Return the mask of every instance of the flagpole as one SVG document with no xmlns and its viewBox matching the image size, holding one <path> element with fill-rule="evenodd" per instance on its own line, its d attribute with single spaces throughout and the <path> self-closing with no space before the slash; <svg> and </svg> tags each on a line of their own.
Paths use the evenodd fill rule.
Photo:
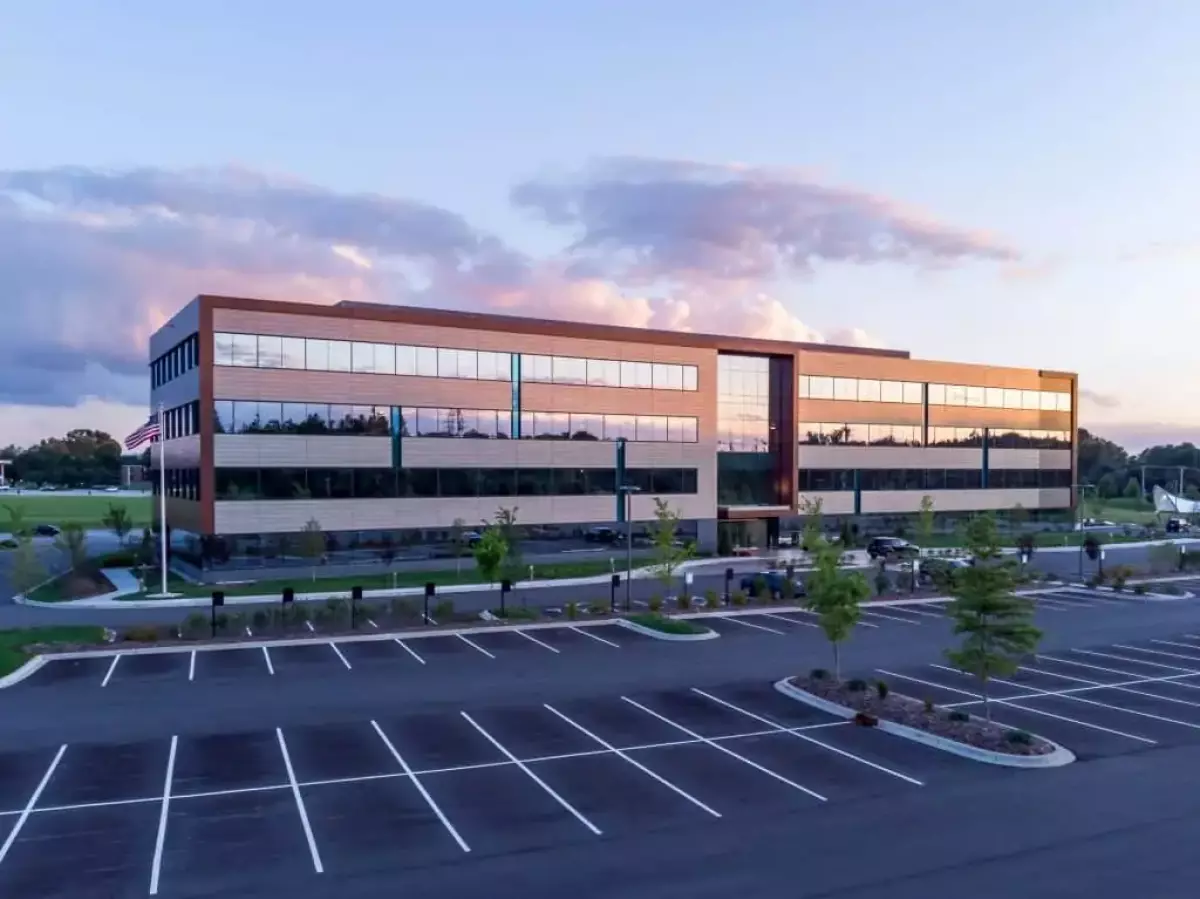
<svg viewBox="0 0 1200 899">
<path fill-rule="evenodd" d="M 161 592 L 164 596 L 168 594 L 168 552 L 167 507 L 165 451 L 165 436 L 163 416 L 163 404 L 159 403 L 157 411 L 157 421 L 159 433 L 160 505 L 160 540 L 161 562 Z"/>
</svg>

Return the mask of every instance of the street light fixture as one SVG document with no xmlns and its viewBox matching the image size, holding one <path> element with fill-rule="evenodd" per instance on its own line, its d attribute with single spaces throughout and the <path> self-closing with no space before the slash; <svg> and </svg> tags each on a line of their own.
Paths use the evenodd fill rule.
<svg viewBox="0 0 1200 899">
<path fill-rule="evenodd" d="M 624 497 L 626 526 L 626 548 L 627 554 L 626 563 L 625 594 L 625 607 L 627 612 L 631 610 L 632 551 L 633 540 L 632 535 L 632 495 L 641 491 L 638 486 L 621 484 L 617 488 L 618 493 Z"/>
<path fill-rule="evenodd" d="M 1082 582 L 1084 575 L 1084 540 L 1086 531 L 1082 516 L 1084 495 L 1087 490 L 1096 490 L 1095 485 L 1085 484 L 1073 484 L 1073 490 L 1077 493 L 1076 510 L 1076 516 L 1079 545 L 1079 576 Z"/>
</svg>

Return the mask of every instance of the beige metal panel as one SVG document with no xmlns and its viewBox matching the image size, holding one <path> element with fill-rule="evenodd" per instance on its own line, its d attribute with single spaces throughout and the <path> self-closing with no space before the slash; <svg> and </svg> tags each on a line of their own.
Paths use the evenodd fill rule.
<svg viewBox="0 0 1200 899">
<path fill-rule="evenodd" d="M 862 492 L 861 507 L 863 514 L 918 512 L 923 495 L 929 495 L 933 501 L 934 512 L 952 512 L 998 510 L 1009 510 L 1018 504 L 1027 509 L 1044 509 L 1065 508 L 1070 505 L 1070 489 L 1050 489 L 978 490 L 960 490 L 932 491 L 926 494 L 921 491 L 866 491 Z"/>
<path fill-rule="evenodd" d="M 814 352 L 805 350 L 797 353 L 797 373 L 802 374 L 939 383 L 955 385 L 985 386 L 1065 392 L 1072 392 L 1072 379 L 1061 374 L 1043 376 L 1035 369 L 1024 369 L 973 364 Z"/>
<path fill-rule="evenodd" d="M 158 458 L 164 444 L 168 469 L 191 468 L 199 468 L 200 460 L 200 435 L 196 434 L 161 442 L 156 442 L 150 446 L 150 468 L 157 470 L 159 465 Z"/>
<path fill-rule="evenodd" d="M 198 367 L 189 370 L 152 390 L 150 397 L 150 411 L 156 411 L 160 402 L 166 411 L 200 399 L 200 370 Z"/>
<path fill-rule="evenodd" d="M 616 463 L 616 445 L 610 442 L 592 441 L 476 439 L 458 438 L 403 438 L 401 451 L 404 466 L 410 468 L 510 467 L 525 468 L 614 468 Z"/>
<path fill-rule="evenodd" d="M 151 335 L 149 339 L 149 354 L 150 360 L 156 359 L 199 329 L 200 303 L 194 299 L 177 312 L 169 321 Z"/>
<path fill-rule="evenodd" d="M 798 468 L 807 469 L 981 469 L 983 459 L 982 448 L 958 447 L 901 447 L 802 445 L 798 447 Z M 1001 467 L 992 462 L 993 467 Z"/>
<path fill-rule="evenodd" d="M 388 322 L 217 308 L 214 312 L 214 331 L 376 342 L 547 355 L 559 355 L 623 361 L 650 361 L 705 365 L 715 370 L 716 350 L 661 344 L 638 344 L 580 338 L 510 333 L 478 329 L 429 326 Z"/>
<path fill-rule="evenodd" d="M 820 501 L 822 514 L 850 515 L 854 514 L 854 491 L 830 491 L 826 492 L 800 493 L 798 497 L 798 508 L 803 511 L 806 503 Z"/>
<path fill-rule="evenodd" d="M 1072 469 L 1072 451 L 1065 449 L 1014 449 L 992 448 L 989 452 L 989 467 L 996 470 L 1015 469 L 1042 469 L 1051 470 Z"/>
<path fill-rule="evenodd" d="M 522 497 L 471 499 L 288 500 L 274 501 L 223 501 L 215 503 L 215 532 L 221 534 L 241 534 L 295 532 L 304 528 L 308 521 L 316 520 L 325 531 L 452 527 L 457 520 L 473 523 L 492 520 L 499 508 L 517 508 L 518 522 L 524 524 L 563 524 L 613 521 L 616 515 L 616 498 L 612 496 Z M 698 496 L 671 496 L 668 500 L 684 519 L 715 517 L 715 508 Z M 655 516 L 653 498 L 649 496 L 634 497 L 633 516 L 635 520 L 649 521 Z"/>
<path fill-rule="evenodd" d="M 203 533 L 202 514 L 202 506 L 200 502 L 168 497 L 167 502 L 167 520 L 170 528 L 188 531 L 195 533 Z M 156 496 L 152 516 L 156 521 L 159 516 L 159 505 Z"/>
<path fill-rule="evenodd" d="M 1031 429 L 1071 431 L 1071 413 L 1042 411 L 950 406 L 930 406 L 930 426 L 961 427 L 987 427 L 997 431 L 1008 429 Z"/>
<path fill-rule="evenodd" d="M 924 415 L 923 406 L 919 404 L 885 403 L 830 400 L 798 399 L 797 404 L 797 422 L 802 423 L 807 422 L 830 423 L 869 423 L 922 425 Z"/>
<path fill-rule="evenodd" d="M 716 469 L 716 444 L 692 443 L 629 442 L 627 450 L 626 464 L 632 468 L 677 467 L 686 467 L 704 469 L 709 468 Z"/>
<path fill-rule="evenodd" d="M 216 467 L 283 468 L 328 468 L 332 467 L 391 468 L 391 438 L 357 435 L 224 434 L 216 434 L 214 438 L 214 463 Z"/>
<path fill-rule="evenodd" d="M 215 366 L 214 371 L 214 398 L 357 404 L 511 410 L 512 400 L 510 382 L 499 382 L 331 372 L 318 372 Z"/>
</svg>

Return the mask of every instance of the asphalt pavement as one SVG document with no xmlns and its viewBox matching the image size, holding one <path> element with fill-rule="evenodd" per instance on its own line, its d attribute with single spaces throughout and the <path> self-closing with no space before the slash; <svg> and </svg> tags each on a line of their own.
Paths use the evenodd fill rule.
<svg viewBox="0 0 1200 899">
<path fill-rule="evenodd" d="M 983 766 L 816 712 L 776 693 L 773 680 L 829 662 L 828 645 L 803 614 L 754 609 L 715 623 L 720 639 L 687 645 L 661 642 L 610 623 L 314 642 L 306 645 L 115 655 L 49 664 L 0 695 L 0 895 L 55 897 L 374 897 L 401 892 L 411 895 L 675 899 L 719 896 L 884 899 L 970 894 L 987 898 L 1189 896 L 1198 867 L 1188 849 L 1200 835 L 1200 797 L 1185 788 L 1200 758 L 1200 603 L 1061 591 L 1038 615 L 1047 635 L 1036 661 L 993 688 L 996 717 L 1073 747 L 1080 761 L 1062 770 L 1020 771 Z M 941 664 L 950 626 L 933 603 L 879 610 L 857 630 L 843 654 L 849 671 L 887 679 L 894 690 L 978 710 L 976 684 Z"/>
</svg>

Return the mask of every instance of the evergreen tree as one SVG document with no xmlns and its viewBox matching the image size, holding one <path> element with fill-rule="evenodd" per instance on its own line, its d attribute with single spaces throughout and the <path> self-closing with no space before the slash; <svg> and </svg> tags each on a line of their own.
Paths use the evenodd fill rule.
<svg viewBox="0 0 1200 899">
<path fill-rule="evenodd" d="M 965 530 L 965 542 L 974 560 L 973 565 L 958 572 L 948 585 L 953 599 L 947 610 L 954 623 L 954 633 L 962 637 L 962 643 L 957 649 L 947 650 L 946 654 L 953 666 L 980 679 L 985 717 L 990 721 L 989 680 L 1014 673 L 1022 658 L 1036 650 L 1042 634 L 1032 623 L 1034 608 L 1032 602 L 1013 593 L 1020 576 L 1013 562 L 1002 557 L 995 520 L 990 514 L 973 518 Z"/>
</svg>

